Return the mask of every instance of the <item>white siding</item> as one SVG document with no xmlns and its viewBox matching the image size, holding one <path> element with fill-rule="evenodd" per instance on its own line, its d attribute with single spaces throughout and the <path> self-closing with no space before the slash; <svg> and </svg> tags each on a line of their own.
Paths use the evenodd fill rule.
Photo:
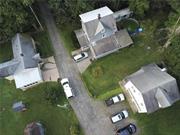
<svg viewBox="0 0 180 135">
<path fill-rule="evenodd" d="M 147 112 L 146 105 L 145 105 L 143 97 L 140 91 L 135 87 L 131 81 L 129 81 L 124 85 L 126 86 L 124 86 L 126 90 L 127 90 L 131 97 L 133 102 L 135 103 L 136 107 L 137 108 L 139 113 L 146 113 Z"/>
<path fill-rule="evenodd" d="M 37 84 L 43 81 L 41 71 L 38 67 L 36 68 L 27 69 L 19 73 L 17 73 L 14 75 L 15 85 L 16 83 L 16 88 L 19 88 L 24 90 Z"/>
</svg>

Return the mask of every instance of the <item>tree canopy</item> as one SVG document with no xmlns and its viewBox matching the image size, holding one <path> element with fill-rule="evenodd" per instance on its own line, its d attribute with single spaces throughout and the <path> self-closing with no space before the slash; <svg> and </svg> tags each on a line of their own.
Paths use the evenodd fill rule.
<svg viewBox="0 0 180 135">
<path fill-rule="evenodd" d="M 139 17 L 144 17 L 145 12 L 149 9 L 149 1 L 147 0 L 129 0 L 129 5 L 132 11 L 134 11 L 136 15 L 141 16 Z"/>
<path fill-rule="evenodd" d="M 0 32 L 1 38 L 0 36 L 0 41 L 8 38 L 9 37 L 13 36 L 16 32 L 22 32 L 24 27 L 30 25 L 31 25 L 32 21 L 33 21 L 33 17 L 29 13 L 30 11 L 28 6 L 32 4 L 33 2 L 33 0 L 0 0 Z"/>
<path fill-rule="evenodd" d="M 78 15 L 84 12 L 86 12 L 92 10 L 93 8 L 92 3 L 91 5 L 90 1 L 86 0 L 80 1 L 82 0 L 48 0 L 49 3 L 55 14 L 56 18 L 56 22 L 59 23 L 63 24 L 64 23 L 68 21 L 68 22 L 72 21 L 76 21 L 74 20 L 78 19 Z"/>
<path fill-rule="evenodd" d="M 180 40 L 179 36 L 176 36 L 171 42 L 171 44 L 168 49 L 165 50 L 164 55 L 164 59 L 165 63 L 168 67 L 170 72 L 174 75 L 179 79 L 180 79 Z"/>
</svg>

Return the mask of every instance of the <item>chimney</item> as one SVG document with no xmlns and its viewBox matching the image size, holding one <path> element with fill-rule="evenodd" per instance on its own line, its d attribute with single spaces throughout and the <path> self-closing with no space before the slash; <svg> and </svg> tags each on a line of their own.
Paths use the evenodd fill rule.
<svg viewBox="0 0 180 135">
<path fill-rule="evenodd" d="M 102 19 L 101 18 L 100 12 L 98 15 L 98 20 Z"/>
</svg>

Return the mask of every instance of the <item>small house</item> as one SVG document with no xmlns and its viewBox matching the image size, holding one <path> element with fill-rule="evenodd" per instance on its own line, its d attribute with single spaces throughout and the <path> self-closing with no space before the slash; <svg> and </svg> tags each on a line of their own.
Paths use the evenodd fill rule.
<svg viewBox="0 0 180 135">
<path fill-rule="evenodd" d="M 128 76 L 123 80 L 123 85 L 122 83 L 125 92 L 129 98 L 129 101 L 131 105 L 135 108 L 137 112 L 142 113 L 151 113 L 158 110 L 159 109 L 168 107 L 180 99 L 180 95 L 176 79 L 167 73 L 166 70 L 162 69 L 155 64 L 151 64 L 141 67 L 141 69 L 134 73 Z"/>
</svg>

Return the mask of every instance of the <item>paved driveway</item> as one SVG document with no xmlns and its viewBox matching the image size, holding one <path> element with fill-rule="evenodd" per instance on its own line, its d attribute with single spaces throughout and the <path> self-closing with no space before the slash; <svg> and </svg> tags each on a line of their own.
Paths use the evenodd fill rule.
<svg viewBox="0 0 180 135">
<path fill-rule="evenodd" d="M 55 58 L 59 73 L 61 78 L 66 77 L 68 77 L 72 86 L 75 91 L 75 93 L 76 97 L 70 100 L 70 103 L 77 116 L 82 127 L 86 135 L 114 135 L 115 131 L 114 133 L 115 128 L 113 124 L 111 124 L 111 123 L 108 116 L 112 113 L 110 109 L 105 106 L 103 102 L 96 101 L 89 97 L 88 93 L 86 89 L 81 80 L 78 69 L 76 65 L 72 60 L 65 49 L 60 38 L 59 34 L 57 29 L 53 18 L 48 7 L 45 3 L 40 3 L 39 6 L 46 25 L 53 45 L 55 53 Z M 119 107 L 116 108 L 119 110 Z"/>
</svg>

